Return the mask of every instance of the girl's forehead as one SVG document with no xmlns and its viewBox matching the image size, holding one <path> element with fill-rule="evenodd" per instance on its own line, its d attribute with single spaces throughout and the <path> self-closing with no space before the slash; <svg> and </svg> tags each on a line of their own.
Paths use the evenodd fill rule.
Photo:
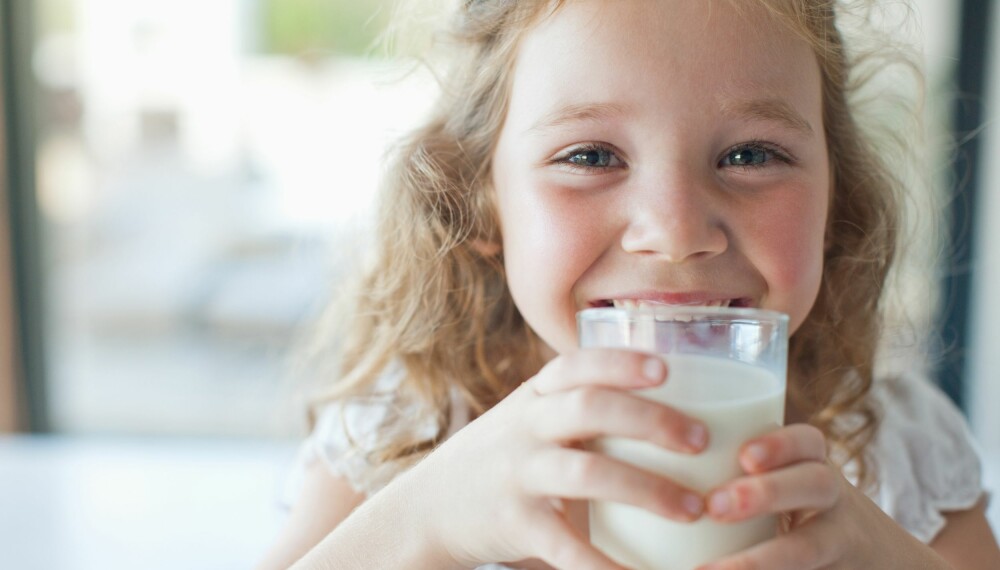
<svg viewBox="0 0 1000 570">
<path fill-rule="evenodd" d="M 722 43 L 721 47 L 739 51 L 741 43 L 752 39 L 758 47 L 771 43 L 775 49 L 795 36 L 779 16 L 784 10 L 774 8 L 791 2 L 769 2 L 761 0 L 569 0 L 554 3 L 551 10 L 543 12 L 525 32 L 528 37 L 543 36 L 550 40 L 561 41 L 583 48 L 596 43 L 640 43 L 652 48 L 667 47 L 677 53 L 692 53 L 706 44 Z M 690 42 L 686 39 L 712 37 L 712 42 Z"/>
<path fill-rule="evenodd" d="M 598 102 L 604 104 L 603 111 L 626 111 L 632 107 L 653 112 L 659 107 L 683 106 L 695 112 L 701 107 L 706 113 L 741 107 L 741 100 L 778 102 L 770 108 L 783 116 L 806 115 L 820 108 L 820 77 L 816 57 L 811 47 L 758 2 L 734 3 L 728 0 L 578 0 L 567 2 L 527 31 L 520 42 L 514 73 L 512 110 L 527 103 L 536 114 L 551 106 L 560 107 L 579 102 Z"/>
</svg>

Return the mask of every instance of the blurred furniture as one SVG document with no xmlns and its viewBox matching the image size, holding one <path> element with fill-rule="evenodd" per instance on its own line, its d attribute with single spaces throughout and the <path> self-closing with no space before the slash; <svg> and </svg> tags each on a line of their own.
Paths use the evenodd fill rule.
<svg viewBox="0 0 1000 570">
<path fill-rule="evenodd" d="M 68 437 L 20 435 L 0 439 L 0 567 L 23 570 L 48 569 L 73 570 L 157 569 L 216 570 L 252 568 L 277 534 L 284 514 L 278 503 L 297 444 L 291 441 Z"/>
</svg>

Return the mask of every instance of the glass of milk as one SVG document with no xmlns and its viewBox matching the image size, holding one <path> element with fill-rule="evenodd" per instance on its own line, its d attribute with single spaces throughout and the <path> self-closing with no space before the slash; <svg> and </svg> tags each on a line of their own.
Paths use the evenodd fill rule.
<svg viewBox="0 0 1000 570">
<path fill-rule="evenodd" d="M 633 349 L 661 354 L 668 364 L 668 379 L 663 385 L 635 392 L 668 405 L 704 422 L 710 431 L 708 448 L 697 456 L 672 452 L 645 441 L 604 437 L 593 444 L 595 450 L 665 476 L 702 494 L 744 473 L 738 463 L 738 448 L 748 440 L 783 425 L 787 362 L 787 316 L 776 312 L 744 308 L 657 306 L 638 309 L 598 308 L 578 312 L 579 346 Z M 620 503 L 592 501 L 590 505 L 590 536 L 592 543 L 618 562 L 636 570 L 686 570 L 736 552 L 776 535 L 776 517 L 765 516 L 738 523 L 716 523 L 707 518 L 691 523 L 674 522 L 646 510 Z"/>
</svg>

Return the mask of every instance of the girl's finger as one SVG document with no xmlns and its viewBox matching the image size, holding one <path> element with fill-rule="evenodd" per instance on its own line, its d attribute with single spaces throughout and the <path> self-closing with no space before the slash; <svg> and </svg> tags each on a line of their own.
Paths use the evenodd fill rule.
<svg viewBox="0 0 1000 570">
<path fill-rule="evenodd" d="M 812 510 L 827 510 L 837 503 L 840 493 L 840 478 L 828 465 L 816 462 L 806 462 L 768 473 L 743 477 L 729 483 L 710 493 L 706 502 L 708 513 L 713 519 L 725 522 L 734 522 L 765 514 L 807 509 Z"/>
<path fill-rule="evenodd" d="M 756 545 L 740 553 L 697 568 L 697 570 L 741 570 L 756 569 L 779 570 L 810 570 L 829 567 L 842 556 L 836 537 L 839 530 L 822 517 L 818 517 L 793 531 Z"/>
<path fill-rule="evenodd" d="M 586 387 L 574 390 L 559 392 L 538 400 L 533 417 L 535 435 L 539 438 L 560 443 L 566 443 L 591 439 L 601 436 L 614 436 L 648 441 L 670 450 L 688 453 L 697 453 L 706 447 L 709 432 L 703 423 L 669 407 L 620 390 L 600 387 Z"/>
<path fill-rule="evenodd" d="M 533 522 L 533 528 L 531 534 L 535 541 L 536 556 L 554 568 L 606 570 L 629 570 L 613 561 L 597 549 L 563 518 L 559 516 L 544 516 Z"/>
<path fill-rule="evenodd" d="M 704 502 L 700 495 L 661 476 L 597 453 L 566 448 L 554 448 L 538 454 L 521 471 L 523 490 L 529 494 L 572 499 L 600 500 L 630 504 L 669 519 L 684 522 L 698 520 L 704 509 Z"/>
<path fill-rule="evenodd" d="M 819 429 L 807 424 L 793 424 L 747 442 L 742 446 L 739 456 L 740 463 L 745 472 L 754 474 L 806 461 L 822 462 L 826 460 L 826 439 Z"/>
<path fill-rule="evenodd" d="M 663 359 L 650 354 L 620 349 L 591 348 L 581 350 L 563 355 L 552 360 L 534 377 L 527 382 L 536 393 L 543 395 L 584 386 L 603 386 L 633 389 L 654 386 L 663 383 L 667 373 L 666 363 Z"/>
</svg>

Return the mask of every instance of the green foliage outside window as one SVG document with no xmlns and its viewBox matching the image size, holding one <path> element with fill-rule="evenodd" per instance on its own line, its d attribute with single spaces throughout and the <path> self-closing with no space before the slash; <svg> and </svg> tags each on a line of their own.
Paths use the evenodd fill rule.
<svg viewBox="0 0 1000 570">
<path fill-rule="evenodd" d="M 376 39 L 384 29 L 390 13 L 390 2 L 386 0 L 262 0 L 263 46 L 264 52 L 295 55 L 369 55 Z"/>
</svg>

